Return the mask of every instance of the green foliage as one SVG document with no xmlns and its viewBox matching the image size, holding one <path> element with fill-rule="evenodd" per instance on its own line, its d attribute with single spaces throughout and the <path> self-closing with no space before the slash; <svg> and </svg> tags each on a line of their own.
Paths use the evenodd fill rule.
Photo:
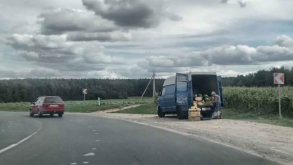
<svg viewBox="0 0 293 165">
<path fill-rule="evenodd" d="M 154 97 L 153 98 L 153 102 L 156 106 L 157 105 L 157 101 L 159 97 L 158 94 L 159 93 L 155 93 Z"/>
<path fill-rule="evenodd" d="M 113 113 L 122 113 L 137 114 L 157 114 L 157 109 L 156 105 L 152 104 L 146 104 L 136 107 L 123 110 L 115 112 Z"/>
<path fill-rule="evenodd" d="M 252 112 L 257 115 L 278 115 L 279 110 L 278 105 L 279 105 L 278 98 L 278 92 L 276 87 L 225 87 L 223 89 L 223 93 L 226 104 L 226 107 L 238 109 L 244 112 Z M 282 99 L 281 98 L 282 114 L 284 117 L 293 118 L 293 87 L 281 87 Z"/>
<path fill-rule="evenodd" d="M 48 95 L 46 96 L 55 95 L 60 96 L 64 100 L 83 100 L 82 88 L 87 88 L 89 93 L 85 96 L 87 100 L 95 100 L 99 97 L 103 99 L 126 99 L 129 97 L 137 96 L 141 96 L 149 81 L 149 79 L 14 79 L 12 80 L 0 80 L 0 103 L 15 102 L 30 102 L 34 101 L 38 97 Z M 156 91 L 161 91 L 164 79 L 156 79 Z M 150 86 L 146 92 L 144 96 L 148 97 L 152 96 L 152 86 Z"/>
</svg>

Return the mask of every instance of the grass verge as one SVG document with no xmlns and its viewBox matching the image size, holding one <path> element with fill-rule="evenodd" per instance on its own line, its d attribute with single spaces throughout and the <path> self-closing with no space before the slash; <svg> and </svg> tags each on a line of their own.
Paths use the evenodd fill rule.
<svg viewBox="0 0 293 165">
<path fill-rule="evenodd" d="M 261 123 L 276 125 L 280 126 L 293 127 L 293 119 L 285 118 L 281 119 L 280 120 L 278 116 L 274 115 L 258 115 L 252 112 L 245 112 L 245 113 L 238 110 L 237 109 L 223 108 L 222 111 L 222 118 L 225 119 L 230 119 L 243 120 L 256 122 Z"/>
<path fill-rule="evenodd" d="M 144 104 L 140 106 L 127 109 L 119 111 L 113 112 L 114 113 L 121 113 L 136 114 L 157 114 L 157 108 L 155 104 L 151 103 L 149 104 Z"/>
<path fill-rule="evenodd" d="M 77 101 L 65 101 L 65 104 L 66 112 L 77 112 L 88 113 L 92 112 L 99 111 L 116 108 L 120 108 L 131 105 L 138 104 L 149 104 L 152 102 L 152 98 L 143 98 L 141 101 L 139 98 L 133 97 L 128 98 L 130 99 L 117 99 L 105 100 L 101 100 L 101 104 L 99 107 L 97 104 L 97 100 Z M 24 111 L 29 112 L 31 103 L 29 102 L 17 102 L 13 103 L 0 103 L 0 111 L 20 112 Z"/>
</svg>

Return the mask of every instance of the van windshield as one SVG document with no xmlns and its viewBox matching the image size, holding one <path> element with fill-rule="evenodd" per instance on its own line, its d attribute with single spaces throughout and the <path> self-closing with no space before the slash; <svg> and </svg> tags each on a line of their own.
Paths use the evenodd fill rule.
<svg viewBox="0 0 293 165">
<path fill-rule="evenodd" d="M 187 82 L 177 82 L 177 91 L 186 91 L 187 89 Z"/>
<path fill-rule="evenodd" d="M 48 103 L 59 103 L 64 101 L 59 97 L 46 97 L 45 102 Z"/>
</svg>

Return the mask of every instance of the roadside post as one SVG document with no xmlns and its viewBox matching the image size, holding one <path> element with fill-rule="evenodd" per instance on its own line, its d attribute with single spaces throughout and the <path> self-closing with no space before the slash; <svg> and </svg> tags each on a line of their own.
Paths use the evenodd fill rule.
<svg viewBox="0 0 293 165">
<path fill-rule="evenodd" d="M 98 97 L 98 106 L 100 106 L 100 97 Z"/>
<path fill-rule="evenodd" d="M 278 88 L 279 102 L 279 115 L 280 119 L 282 119 L 281 106 L 281 94 L 280 87 L 281 83 L 283 86 L 284 82 L 284 73 L 276 73 L 272 74 L 274 75 L 274 84 L 278 84 Z"/>
<path fill-rule="evenodd" d="M 84 102 L 85 100 L 85 96 L 87 93 L 87 89 L 85 88 L 82 89 L 82 93 L 84 96 Z"/>
</svg>

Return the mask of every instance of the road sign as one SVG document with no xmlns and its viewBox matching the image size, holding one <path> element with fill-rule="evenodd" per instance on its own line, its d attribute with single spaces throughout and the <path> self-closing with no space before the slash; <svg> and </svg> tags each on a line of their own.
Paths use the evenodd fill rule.
<svg viewBox="0 0 293 165">
<path fill-rule="evenodd" d="M 274 84 L 284 84 L 284 73 L 275 73 L 273 74 L 274 76 Z"/>
<path fill-rule="evenodd" d="M 278 84 L 278 88 L 279 102 L 279 116 L 280 120 L 282 118 L 281 107 L 281 95 L 280 84 L 284 84 L 284 73 L 276 73 L 272 74 L 274 75 L 274 84 Z"/>
<path fill-rule="evenodd" d="M 82 91 L 83 94 L 87 94 L 87 89 L 83 88 Z"/>
</svg>

